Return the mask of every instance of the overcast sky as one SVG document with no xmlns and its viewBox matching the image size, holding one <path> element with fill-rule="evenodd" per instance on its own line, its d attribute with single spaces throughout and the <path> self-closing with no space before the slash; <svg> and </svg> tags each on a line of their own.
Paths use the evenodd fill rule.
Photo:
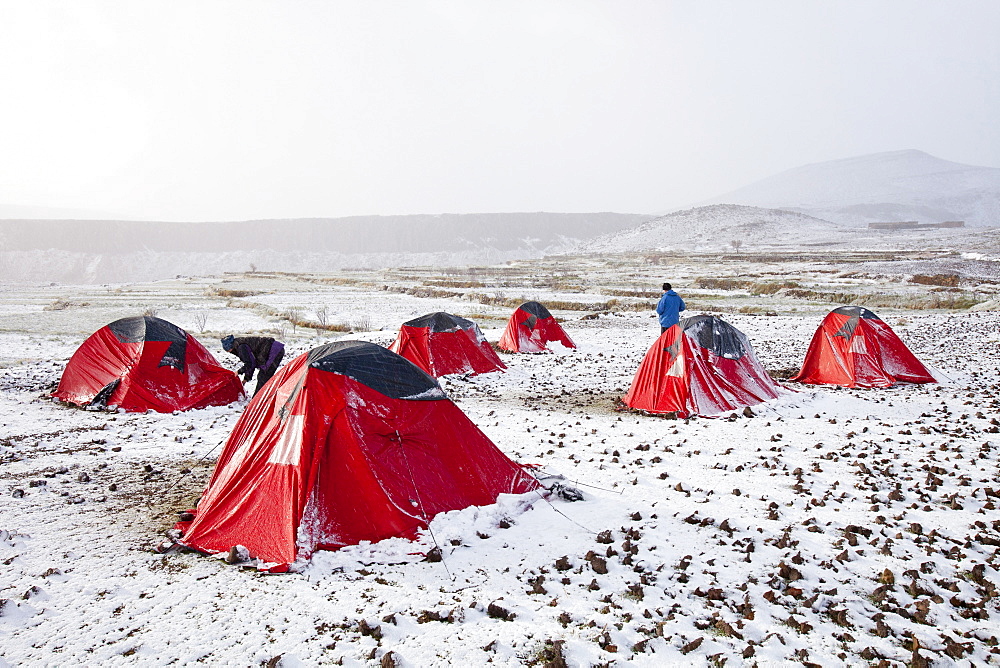
<svg viewBox="0 0 1000 668">
<path fill-rule="evenodd" d="M 953 161 L 1000 168 L 1000 2 L 922 1 L 645 2 L 414 0 L 394 2 L 221 1 L 119 2 L 0 0 L 0 205 L 58 207 L 149 219 L 190 221 L 373 214 L 536 211 L 652 213 L 704 199 L 800 164 L 913 147 Z"/>
</svg>

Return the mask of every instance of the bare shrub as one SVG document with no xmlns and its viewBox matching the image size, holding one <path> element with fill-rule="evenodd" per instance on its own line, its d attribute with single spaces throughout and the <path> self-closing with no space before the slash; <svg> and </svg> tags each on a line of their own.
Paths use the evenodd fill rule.
<svg viewBox="0 0 1000 668">
<path fill-rule="evenodd" d="M 287 320 L 292 316 L 295 320 L 295 325 L 301 327 L 306 327 L 319 330 L 343 332 L 351 331 L 351 327 L 345 323 L 333 323 L 323 324 L 306 320 L 302 317 L 301 310 L 297 310 L 297 313 L 289 313 L 290 309 L 283 312 L 266 304 L 229 299 L 226 304 L 227 307 L 245 309 L 254 311 L 262 315 L 277 318 L 282 318 Z"/>
<path fill-rule="evenodd" d="M 55 300 L 54 300 L 43 308 L 44 311 L 59 311 L 74 308 L 81 308 L 89 306 L 90 302 L 76 302 L 69 299 L 60 298 Z"/>
<path fill-rule="evenodd" d="M 316 309 L 315 314 L 317 322 L 324 328 L 328 323 L 329 317 L 329 311 L 327 306 L 323 305 Z"/>
<path fill-rule="evenodd" d="M 289 307 L 281 316 L 292 325 L 292 332 L 294 333 L 299 325 L 309 325 L 303 320 L 302 313 L 302 309 L 297 307 Z"/>
<path fill-rule="evenodd" d="M 149 306 L 143 311 L 143 315 L 149 317 L 156 317 L 159 311 L 159 308 L 155 306 Z"/>
<path fill-rule="evenodd" d="M 353 321 L 353 331 L 362 332 L 367 332 L 372 330 L 372 323 L 371 316 L 367 314 L 363 314 L 356 317 Z"/>
<path fill-rule="evenodd" d="M 196 324 L 199 329 L 200 333 L 204 333 L 206 331 L 208 319 L 208 312 L 203 310 L 196 313 L 194 319 Z"/>
</svg>

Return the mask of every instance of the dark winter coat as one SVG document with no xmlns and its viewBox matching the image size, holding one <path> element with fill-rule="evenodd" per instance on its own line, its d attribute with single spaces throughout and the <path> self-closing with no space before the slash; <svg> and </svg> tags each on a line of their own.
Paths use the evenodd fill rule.
<svg viewBox="0 0 1000 668">
<path fill-rule="evenodd" d="M 238 357 L 243 363 L 243 367 L 237 372 L 244 375 L 244 381 L 249 381 L 253 376 L 255 370 L 264 368 L 268 363 L 274 359 L 274 354 L 273 350 L 276 346 L 283 350 L 283 345 L 270 337 L 237 337 L 233 343 L 233 348 L 230 352 Z"/>
</svg>

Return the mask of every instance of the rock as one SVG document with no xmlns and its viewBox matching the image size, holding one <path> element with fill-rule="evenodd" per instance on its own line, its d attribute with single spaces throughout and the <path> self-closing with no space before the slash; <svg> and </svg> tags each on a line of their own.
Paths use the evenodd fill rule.
<svg viewBox="0 0 1000 668">
<path fill-rule="evenodd" d="M 32 585 L 22 596 L 22 599 L 29 600 L 38 596 L 44 593 L 42 589 L 37 586 Z"/>
<path fill-rule="evenodd" d="M 704 639 L 703 637 L 699 637 L 681 647 L 681 652 L 686 655 L 695 650 L 701 645 Z"/>
<path fill-rule="evenodd" d="M 490 603 L 487 609 L 487 613 L 489 617 L 506 621 L 512 621 L 516 618 L 515 614 L 500 606 L 495 603 Z"/>
<path fill-rule="evenodd" d="M 364 636 L 371 637 L 377 641 L 381 640 L 382 636 L 382 632 L 379 625 L 369 625 L 365 619 L 361 619 L 358 623 L 358 631 Z"/>
<path fill-rule="evenodd" d="M 250 561 L 251 555 L 247 547 L 240 545 L 233 545 L 225 558 L 225 562 L 228 564 L 233 565 L 245 563 Z"/>
</svg>

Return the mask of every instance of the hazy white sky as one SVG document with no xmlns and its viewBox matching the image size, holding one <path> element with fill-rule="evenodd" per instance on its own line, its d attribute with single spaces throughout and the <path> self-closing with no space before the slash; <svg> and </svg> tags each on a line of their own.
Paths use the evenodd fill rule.
<svg viewBox="0 0 1000 668">
<path fill-rule="evenodd" d="M 653 212 L 703 199 L 800 164 L 913 147 L 957 162 L 1000 167 L 1000 1 L 759 1 L 443 1 L 88 1 L 0 0 L 0 204 L 88 209 L 145 219 L 202 220 L 440 212 L 583 211 Z"/>
</svg>

